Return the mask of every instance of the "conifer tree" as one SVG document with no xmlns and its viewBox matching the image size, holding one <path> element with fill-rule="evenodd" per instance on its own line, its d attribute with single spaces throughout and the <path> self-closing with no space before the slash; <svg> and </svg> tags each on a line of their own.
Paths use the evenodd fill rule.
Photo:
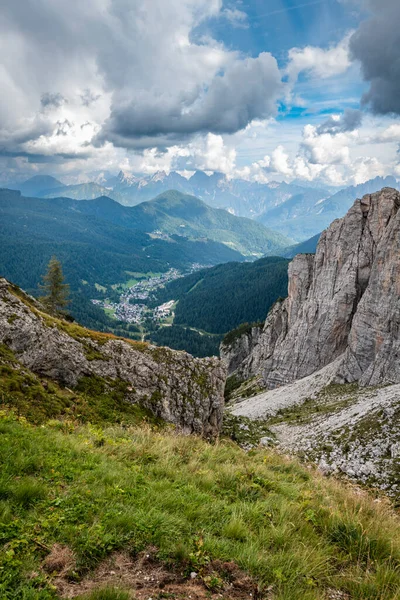
<svg viewBox="0 0 400 600">
<path fill-rule="evenodd" d="M 64 283 L 64 277 L 61 264 L 54 255 L 48 263 L 46 274 L 42 276 L 43 284 L 39 286 L 44 293 L 41 297 L 41 300 L 51 314 L 65 314 L 65 308 L 69 303 L 69 285 Z"/>
</svg>

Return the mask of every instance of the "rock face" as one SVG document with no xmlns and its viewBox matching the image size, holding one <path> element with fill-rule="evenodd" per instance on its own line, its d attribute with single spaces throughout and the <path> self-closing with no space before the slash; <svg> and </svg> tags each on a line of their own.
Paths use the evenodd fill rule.
<svg viewBox="0 0 400 600">
<path fill-rule="evenodd" d="M 400 192 L 386 187 L 381 192 L 365 196 L 361 200 L 357 200 L 344 218 L 337 220 L 321 235 L 315 255 L 298 255 L 289 265 L 288 298 L 271 309 L 263 329 L 248 333 L 246 339 L 239 338 L 232 347 L 222 347 L 222 356 L 228 367 L 230 374 L 234 372 L 244 379 L 261 374 L 267 388 L 271 389 L 308 376 L 334 362 L 336 368 L 331 380 L 342 383 L 358 381 L 362 385 L 400 383 Z"/>
<path fill-rule="evenodd" d="M 50 378 L 65 386 L 74 387 L 83 377 L 98 376 L 110 381 L 118 379 L 129 383 L 127 401 L 138 403 L 166 421 L 174 424 L 182 431 L 210 437 L 216 436 L 221 428 L 224 403 L 223 396 L 226 374 L 225 366 L 217 358 L 196 359 L 186 353 L 118 339 L 104 334 L 99 334 L 61 320 L 54 319 L 43 313 L 40 304 L 0 277 L 0 343 L 7 345 L 22 364 L 38 375 Z"/>
<path fill-rule="evenodd" d="M 400 490 L 400 384 L 379 388 L 364 388 L 352 389 L 346 392 L 346 386 L 341 386 L 341 394 L 324 397 L 323 392 L 318 399 L 318 405 L 326 410 L 322 416 L 320 412 L 309 411 L 306 418 L 298 418 L 294 426 L 284 422 L 272 427 L 282 449 L 301 454 L 303 459 L 315 461 L 323 471 L 333 473 L 344 473 L 350 478 L 362 483 L 380 488 L 394 497 L 399 497 Z"/>
</svg>

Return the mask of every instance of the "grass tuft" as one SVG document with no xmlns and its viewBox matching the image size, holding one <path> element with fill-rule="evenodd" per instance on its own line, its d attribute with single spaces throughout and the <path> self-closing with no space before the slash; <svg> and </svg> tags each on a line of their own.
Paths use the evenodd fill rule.
<svg viewBox="0 0 400 600">
<path fill-rule="evenodd" d="M 94 590 L 89 593 L 82 596 L 78 596 L 76 600 L 129 600 L 132 598 L 128 592 L 114 588 L 109 588 Z"/>
<path fill-rule="evenodd" d="M 47 494 L 47 490 L 44 484 L 32 478 L 22 478 L 24 479 L 17 480 L 11 489 L 11 493 L 13 500 L 24 508 L 28 508 L 37 502 L 44 499 Z"/>
</svg>

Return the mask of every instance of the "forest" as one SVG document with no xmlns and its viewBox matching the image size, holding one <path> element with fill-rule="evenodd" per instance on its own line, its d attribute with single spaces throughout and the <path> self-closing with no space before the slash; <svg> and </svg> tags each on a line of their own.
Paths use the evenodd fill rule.
<svg viewBox="0 0 400 600">
<path fill-rule="evenodd" d="M 288 260 L 280 257 L 267 257 L 254 262 L 242 263 L 228 263 L 194 273 L 170 283 L 156 294 L 154 305 L 173 299 L 178 301 L 173 324 L 192 327 L 214 334 L 224 334 L 244 323 L 264 321 L 270 308 L 279 297 L 286 297 L 288 281 L 287 274 Z"/>
<path fill-rule="evenodd" d="M 203 357 L 217 355 L 219 354 L 219 346 L 222 336 L 218 335 L 212 335 L 204 333 L 200 333 L 189 328 L 176 325 L 161 327 L 147 335 L 146 339 L 160 346 L 166 346 L 178 350 L 183 350 L 191 354 L 196 357 Z"/>
</svg>

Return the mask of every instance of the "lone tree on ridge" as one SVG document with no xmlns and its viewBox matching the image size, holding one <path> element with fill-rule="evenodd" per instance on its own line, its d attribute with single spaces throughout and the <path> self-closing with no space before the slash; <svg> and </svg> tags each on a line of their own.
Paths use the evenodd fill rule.
<svg viewBox="0 0 400 600">
<path fill-rule="evenodd" d="M 64 277 L 60 261 L 53 255 L 48 264 L 46 274 L 42 276 L 43 282 L 39 287 L 43 291 L 43 295 L 40 297 L 41 301 L 51 314 L 58 314 L 65 315 L 65 308 L 69 303 L 69 285 L 64 283 Z"/>
</svg>

